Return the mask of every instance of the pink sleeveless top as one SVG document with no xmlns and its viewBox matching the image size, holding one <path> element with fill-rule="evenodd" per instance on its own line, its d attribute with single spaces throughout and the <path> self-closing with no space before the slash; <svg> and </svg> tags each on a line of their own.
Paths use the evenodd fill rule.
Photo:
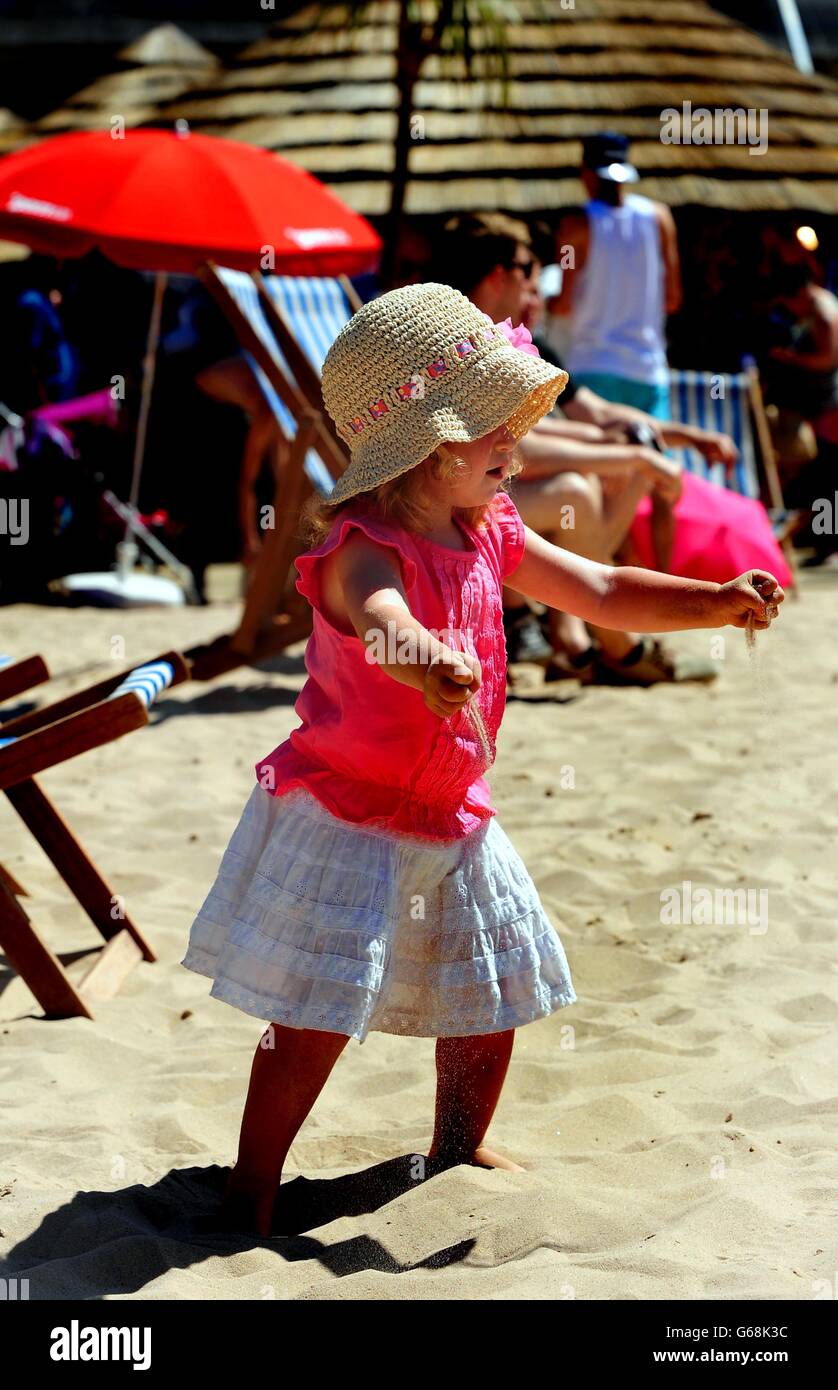
<svg viewBox="0 0 838 1390">
<path fill-rule="evenodd" d="M 481 531 L 454 517 L 469 543 L 467 551 L 457 551 L 370 515 L 362 501 L 339 516 L 324 543 L 296 558 L 297 588 L 313 605 L 313 630 L 304 654 L 308 678 L 295 706 L 302 725 L 255 767 L 258 781 L 277 797 L 300 785 L 309 789 L 329 811 L 348 822 L 436 839 L 460 839 L 495 814 L 484 773 L 492 760 L 506 699 L 506 655 L 501 596 L 502 583 L 521 561 L 525 544 L 524 525 L 509 495 L 501 492 L 491 501 L 489 525 Z M 492 752 L 490 760 L 466 707 L 444 720 L 427 708 L 421 692 L 394 680 L 367 658 L 365 645 L 357 635 L 344 635 L 330 623 L 321 606 L 322 561 L 355 528 L 397 552 L 411 613 L 440 640 L 479 658 L 483 681 L 475 696 Z"/>
</svg>

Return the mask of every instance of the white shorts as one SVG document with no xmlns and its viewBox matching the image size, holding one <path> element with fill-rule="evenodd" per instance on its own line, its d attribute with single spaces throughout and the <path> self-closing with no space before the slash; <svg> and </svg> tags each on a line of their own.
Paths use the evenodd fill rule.
<svg viewBox="0 0 838 1390">
<path fill-rule="evenodd" d="M 462 839 L 435 842 L 343 822 L 302 787 L 276 798 L 256 784 L 220 863 L 216 879 L 192 927 L 183 966 L 214 980 L 210 994 L 251 1015 L 287 1026 L 344 1033 L 363 1042 L 369 1030 L 416 1036 L 470 1036 L 514 1029 L 576 1001 L 562 941 L 546 915 L 528 871 L 495 816 Z"/>
</svg>

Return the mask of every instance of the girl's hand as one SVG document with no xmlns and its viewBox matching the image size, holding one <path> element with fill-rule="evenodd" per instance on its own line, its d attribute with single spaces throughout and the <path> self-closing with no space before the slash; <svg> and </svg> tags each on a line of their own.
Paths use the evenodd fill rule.
<svg viewBox="0 0 838 1390">
<path fill-rule="evenodd" d="M 468 653 L 451 652 L 432 659 L 425 674 L 423 694 L 426 706 L 434 713 L 444 718 L 458 712 L 480 686 L 482 678 L 480 662 Z"/>
<path fill-rule="evenodd" d="M 784 600 L 785 594 L 773 575 L 766 571 L 752 570 L 720 587 L 717 597 L 722 615 L 719 619 L 720 623 L 742 628 L 751 625 L 756 630 L 767 629 L 778 614 L 778 607 Z"/>
</svg>

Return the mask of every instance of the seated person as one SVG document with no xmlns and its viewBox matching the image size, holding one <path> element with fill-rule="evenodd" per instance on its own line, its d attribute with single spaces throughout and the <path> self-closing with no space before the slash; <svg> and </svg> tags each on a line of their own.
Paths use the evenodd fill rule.
<svg viewBox="0 0 838 1390">
<path fill-rule="evenodd" d="M 696 431 L 665 427 L 636 409 L 603 401 L 592 391 L 569 384 L 560 398 L 564 418 L 550 416 L 529 433 L 519 446 L 526 470 L 514 482 L 514 500 L 525 523 L 553 542 L 591 558 L 611 563 L 624 540 L 641 497 L 657 491 L 674 499 L 679 492 L 679 466 L 653 448 L 630 441 L 639 423 L 647 423 L 654 439 L 699 444 Z M 540 269 L 527 225 L 500 213 L 458 216 L 446 223 L 429 278 L 456 286 L 496 322 L 509 318 L 516 327 L 538 312 L 537 276 Z M 681 663 L 659 640 L 637 634 L 587 627 L 579 619 L 550 611 L 548 627 L 552 650 L 546 677 L 574 676 L 582 680 L 645 685 L 679 679 L 713 679 L 715 665 Z M 534 642 L 517 643 L 510 632 L 509 660 L 534 660 Z M 507 589 L 504 600 L 515 616 L 526 621 L 527 607 Z M 707 451 L 734 449 L 724 436 L 702 440 Z"/>
<path fill-rule="evenodd" d="M 816 503 L 820 499 L 833 500 L 838 484 L 838 298 L 816 281 L 812 269 L 806 262 L 782 267 L 773 276 L 773 295 L 768 306 L 781 323 L 786 342 L 769 348 L 763 371 L 766 393 L 787 418 L 809 421 L 816 443 L 817 453 L 796 467 L 786 464 L 781 471 L 786 504 L 804 511 L 804 542 L 815 549 L 815 562 L 823 562 L 838 546 L 834 525 L 822 525 Z"/>
</svg>

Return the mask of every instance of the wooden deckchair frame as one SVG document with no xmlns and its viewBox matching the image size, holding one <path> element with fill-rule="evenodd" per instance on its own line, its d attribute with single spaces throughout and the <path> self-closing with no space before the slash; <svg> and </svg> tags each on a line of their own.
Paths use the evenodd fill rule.
<svg viewBox="0 0 838 1390">
<path fill-rule="evenodd" d="M 56 956 L 42 940 L 19 899 L 28 895 L 12 874 L 0 864 L 0 947 L 49 1017 L 93 1017 L 92 1004 L 115 994 L 128 973 L 140 959 L 155 961 L 155 953 L 129 916 L 112 914 L 117 897 L 34 776 L 40 772 L 148 724 L 148 710 L 141 697 L 132 691 L 111 699 L 106 697 L 124 680 L 124 672 L 64 700 L 0 725 L 0 737 L 15 737 L 15 742 L 0 749 L 0 788 L 106 942 L 78 985 L 74 984 Z M 179 653 L 169 651 L 164 658 L 172 667 L 174 685 L 190 678 L 189 665 Z M 37 676 L 39 658 L 31 658 L 37 681 L 46 677 Z"/>
<path fill-rule="evenodd" d="M 49 671 L 42 657 L 33 656 L 0 668 L 0 702 L 4 702 L 29 689 L 48 680 Z"/>
<path fill-rule="evenodd" d="M 748 385 L 748 395 L 755 428 L 767 494 L 772 507 L 781 511 L 787 511 L 780 480 L 776 454 L 765 409 L 759 372 L 755 364 L 751 363 L 745 369 Z M 786 526 L 777 538 L 785 554 L 792 576 L 792 594 L 799 599 L 798 562 L 792 539 L 792 529 Z"/>
<path fill-rule="evenodd" d="M 297 342 L 289 324 L 273 300 L 260 273 L 252 273 L 265 317 L 294 375 L 293 382 L 277 362 L 234 299 L 214 264 L 208 262 L 197 274 L 230 323 L 241 346 L 253 357 L 298 426 L 282 482 L 276 481 L 273 502 L 275 527 L 267 532 L 253 571 L 238 629 L 211 644 L 190 649 L 186 654 L 191 662 L 193 679 L 207 680 L 250 661 L 256 661 L 279 652 L 310 634 L 312 620 L 308 604 L 302 602 L 290 583 L 293 560 L 300 550 L 297 529 L 300 510 L 313 488 L 303 468 L 307 452 L 314 447 L 335 482 L 349 464 L 349 452 L 336 433 L 323 405 L 320 379 Z M 347 277 L 338 277 L 354 311 L 361 304 Z"/>
</svg>

